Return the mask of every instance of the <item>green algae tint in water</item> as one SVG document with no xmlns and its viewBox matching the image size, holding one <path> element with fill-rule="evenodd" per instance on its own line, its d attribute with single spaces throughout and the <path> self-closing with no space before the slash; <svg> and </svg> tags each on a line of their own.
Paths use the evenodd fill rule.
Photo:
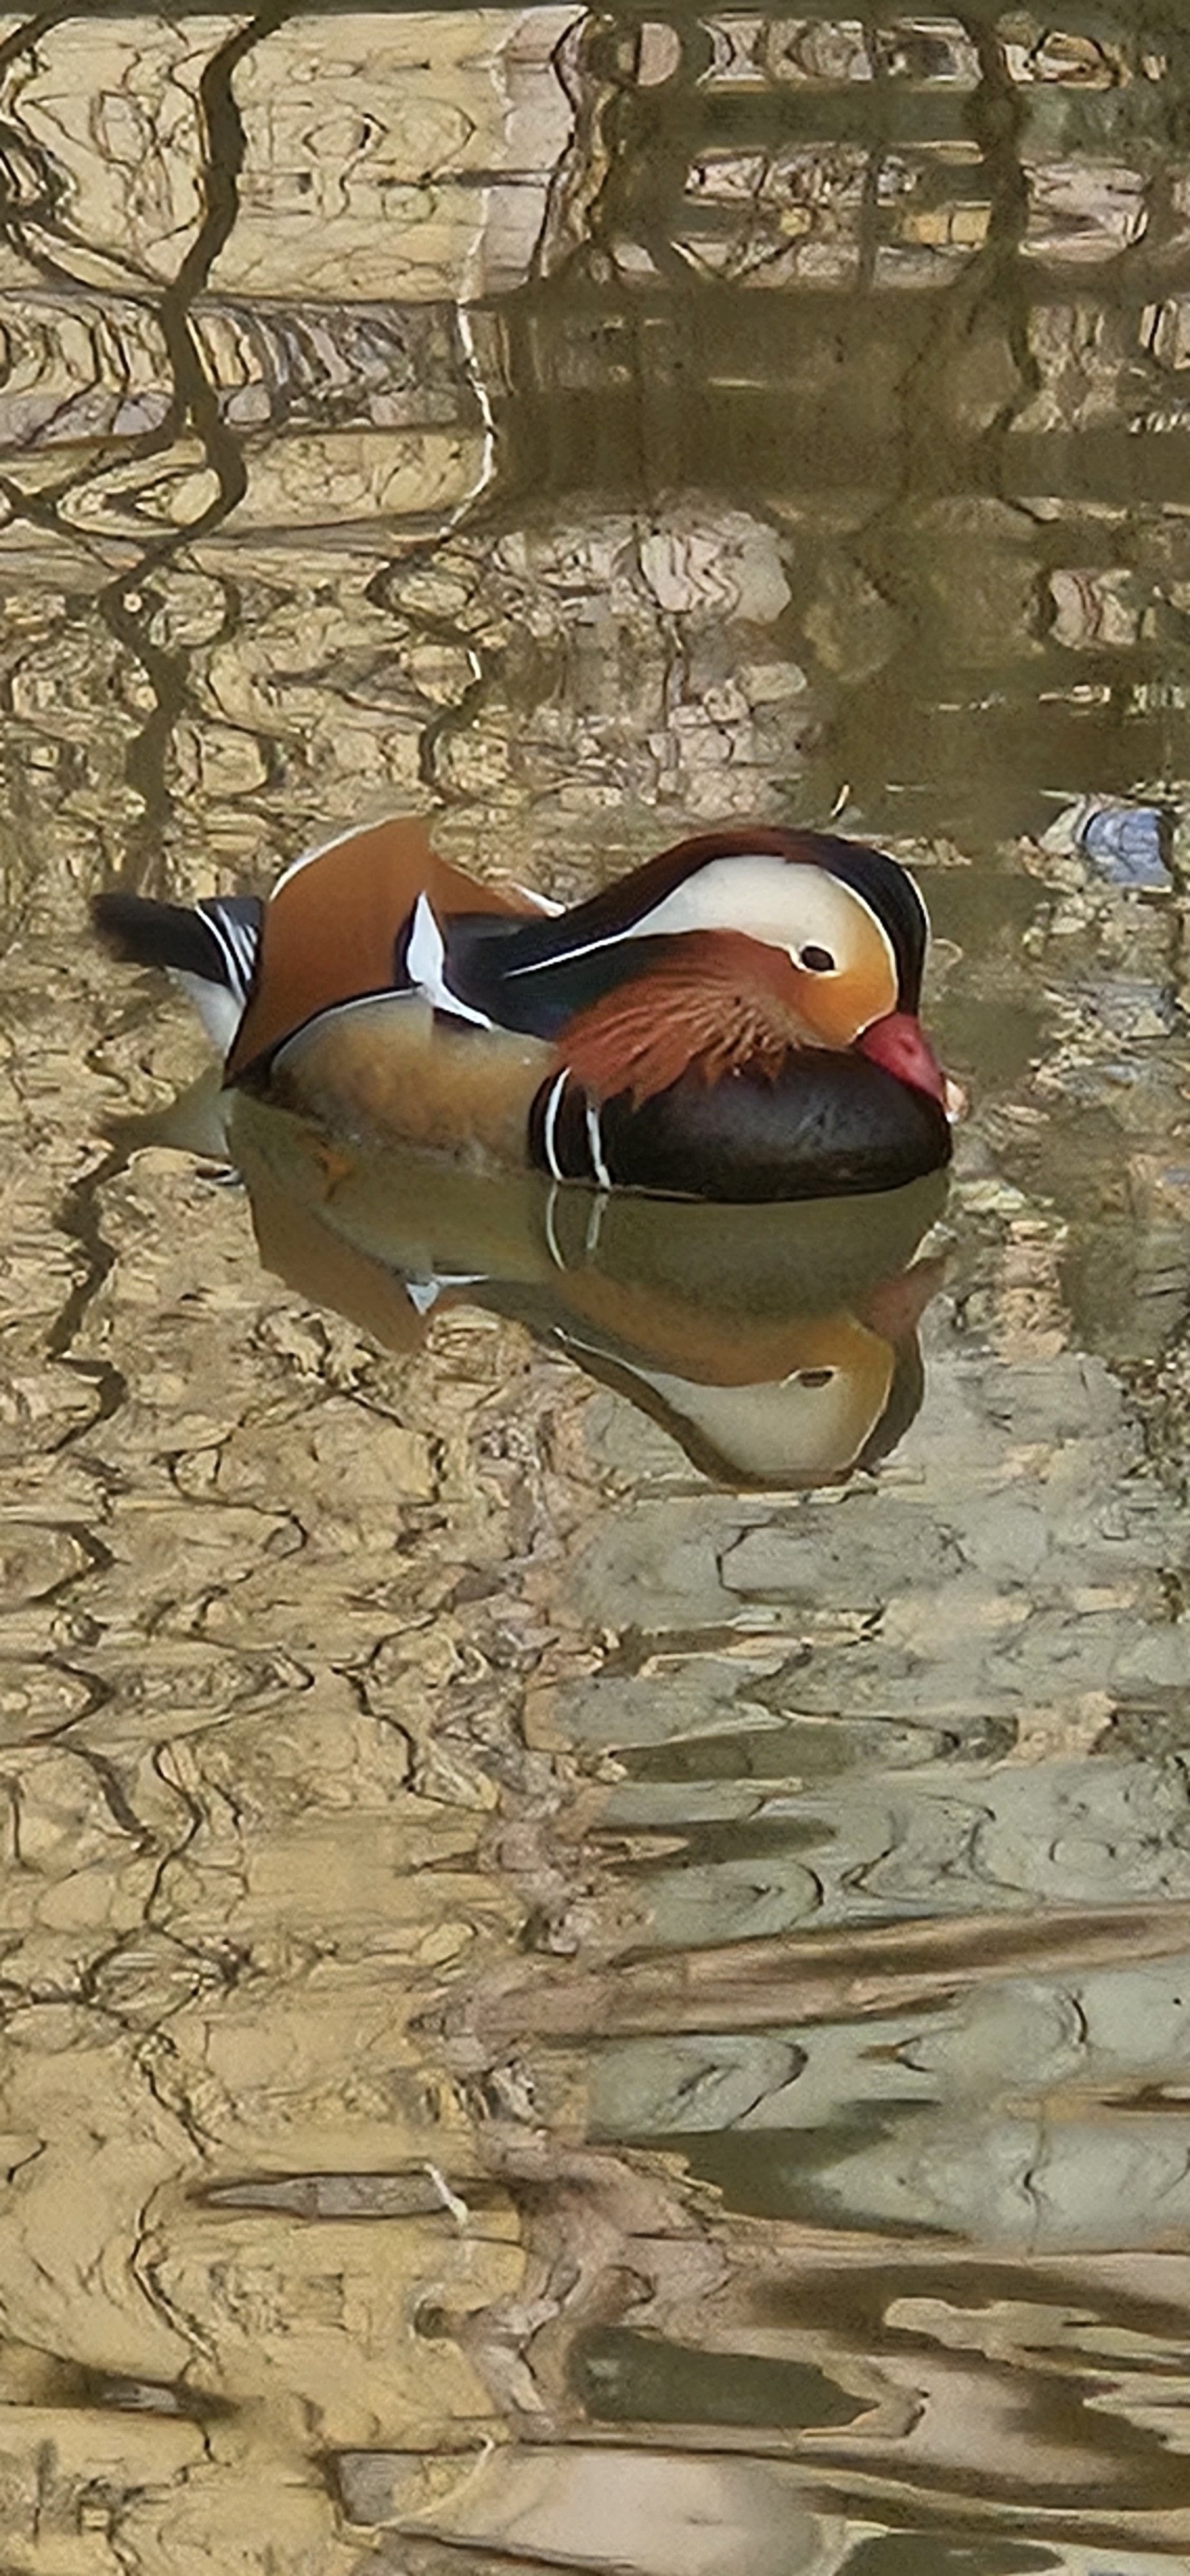
<svg viewBox="0 0 1190 2576">
<path fill-rule="evenodd" d="M 1190 26 L 1179 6 L 733 12 L 286 8 L 255 15 L 66 7 L 0 20 L 5 1154 L 1 1753 L 4 1788 L 0 2555 L 30 2576 L 333 2576 L 626 2567 L 647 2576 L 1155 2576 L 1190 2559 L 1190 1680 L 1184 1598 L 1190 1069 L 1183 1005 L 1190 596 Z M 263 885 L 305 844 L 380 812 L 414 807 L 453 858 L 571 898 L 715 818 L 824 821 L 888 845 L 918 872 L 936 924 L 927 1017 L 970 1100 L 950 1192 L 771 1214 L 615 1205 L 347 1153 L 259 1111 L 229 1121 L 182 1002 L 90 949 L 83 897 L 109 881 L 180 899 Z"/>
</svg>

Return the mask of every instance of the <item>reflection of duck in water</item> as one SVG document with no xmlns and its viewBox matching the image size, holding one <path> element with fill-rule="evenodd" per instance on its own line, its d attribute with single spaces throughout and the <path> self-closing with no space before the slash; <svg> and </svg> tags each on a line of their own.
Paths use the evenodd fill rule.
<svg viewBox="0 0 1190 2576">
<path fill-rule="evenodd" d="M 937 1174 L 889 1194 L 784 1207 L 720 1209 L 623 1193 L 602 1202 L 528 1175 L 498 1177 L 447 1170 L 412 1152 L 358 1153 L 252 1100 L 238 1101 L 229 1142 L 249 1187 L 261 1260 L 306 1297 L 344 1313 L 389 1349 L 416 1349 L 435 1314 L 469 1302 L 518 1320 L 660 1421 L 703 1471 L 728 1484 L 795 1485 L 837 1481 L 886 1454 L 913 1421 L 923 1394 L 916 1324 L 941 1275 L 935 1259 L 906 1266 L 946 1195 Z"/>
<path fill-rule="evenodd" d="M 359 829 L 290 867 L 269 897 L 210 898 L 191 911 L 112 891 L 96 901 L 98 929 L 122 957 L 171 968 L 189 989 L 226 1055 L 225 1082 L 310 1114 L 336 1135 L 430 1147 L 481 1169 L 534 1167 L 556 1179 L 741 1203 L 882 1190 L 938 1168 L 950 1157 L 944 1078 L 917 1016 L 929 925 L 910 878 L 884 853 L 828 835 L 765 829 L 719 831 L 684 843 L 564 913 L 475 882 L 433 855 L 422 820 L 406 817 Z"/>
</svg>

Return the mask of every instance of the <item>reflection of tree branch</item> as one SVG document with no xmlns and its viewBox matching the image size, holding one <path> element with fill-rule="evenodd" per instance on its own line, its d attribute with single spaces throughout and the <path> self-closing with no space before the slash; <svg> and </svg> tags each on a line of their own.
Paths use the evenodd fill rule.
<svg viewBox="0 0 1190 2576">
<path fill-rule="evenodd" d="M 67 243 L 72 237 L 62 214 L 66 195 L 50 154 L 27 133 L 14 121 L 0 120 L 0 232 L 40 276 L 72 293 L 77 290 L 77 277 L 29 237 L 27 228 L 40 222 L 50 234 Z M 60 27 L 85 16 L 88 24 L 127 16 L 126 0 L 94 0 L 90 8 L 80 8 L 78 0 L 58 0 L 56 5 L 44 9 L 15 28 L 0 43 L 0 75 L 24 57 L 34 57 L 39 44 Z M 12 166 L 12 154 L 24 159 L 34 174 L 40 194 L 22 199 Z M 136 270 L 137 285 L 120 289 L 145 301 L 157 302 L 157 282 Z"/>
<path fill-rule="evenodd" d="M 205 206 L 202 223 L 158 306 L 174 381 L 174 398 L 165 420 L 153 435 L 158 446 L 167 446 L 189 421 L 199 436 L 220 488 L 218 496 L 183 533 L 189 539 L 217 523 L 243 494 L 247 478 L 237 440 L 220 418 L 217 394 L 207 374 L 190 318 L 191 308 L 233 230 L 238 212 L 238 183 L 244 160 L 245 134 L 233 87 L 234 71 L 258 43 L 276 30 L 298 5 L 298 0 L 275 0 L 214 52 L 203 69 L 198 89 L 206 149 L 199 179 Z"/>
<path fill-rule="evenodd" d="M 78 0 L 55 0 L 55 4 L 41 10 L 11 30 L 0 42 L 0 74 L 24 55 L 33 53 L 40 42 L 59 27 L 81 16 Z M 85 13 L 90 21 L 96 21 L 116 13 L 115 0 L 95 0 L 95 5 Z"/>
<path fill-rule="evenodd" d="M 145 802 L 140 838 L 155 828 L 169 806 L 163 773 L 167 746 L 185 698 L 187 658 L 184 652 L 164 653 L 148 632 L 157 602 L 142 586 L 184 546 L 220 522 L 243 496 L 248 478 L 236 437 L 220 417 L 217 393 L 208 375 L 191 321 L 191 307 L 235 225 L 245 138 L 232 87 L 233 73 L 250 49 L 288 13 L 289 0 L 282 0 L 237 31 L 206 63 L 198 88 L 207 145 L 200 180 L 205 205 L 203 220 L 175 276 L 160 298 L 159 311 L 173 384 L 172 400 L 163 420 L 141 436 L 136 449 L 142 461 L 169 450 L 189 423 L 198 435 L 217 491 L 193 521 L 154 539 L 135 562 L 99 595 L 99 609 L 111 631 L 140 661 L 154 690 L 156 707 L 127 755 L 126 776 Z"/>
<path fill-rule="evenodd" d="M 155 707 L 126 754 L 125 776 L 142 799 L 143 817 L 134 837 L 143 854 L 130 871 L 140 883 L 150 867 L 171 803 L 164 766 L 175 726 L 188 697 L 189 656 L 183 647 L 167 652 L 152 640 L 151 625 L 158 602 L 146 585 L 178 552 L 222 522 L 244 495 L 248 476 L 236 434 L 221 417 L 217 390 L 208 373 L 191 317 L 192 309 L 235 225 L 246 138 L 233 87 L 235 70 L 253 49 L 292 15 L 298 0 L 274 0 L 211 54 L 198 84 L 205 148 L 200 183 L 204 204 L 203 220 L 176 274 L 160 298 L 158 309 L 173 383 L 172 399 L 162 422 L 143 434 L 136 450 L 142 460 L 167 451 L 189 424 L 197 435 L 217 489 L 194 520 L 153 540 L 134 563 L 99 594 L 98 607 L 110 631 L 140 662 L 154 692 Z"/>
<path fill-rule="evenodd" d="M 442 773 L 440 755 L 457 735 L 468 731 L 497 684 L 497 669 L 491 656 L 455 620 L 411 607 L 403 591 L 412 570 L 431 564 L 439 541 L 434 537 L 414 551 L 383 564 L 367 583 L 364 594 L 371 606 L 403 622 L 417 637 L 461 649 L 468 661 L 472 676 L 458 700 L 438 709 L 421 727 L 418 739 L 418 772 L 420 780 L 448 802 L 469 801 Z"/>
<path fill-rule="evenodd" d="M 1054 1971 L 1177 1955 L 1186 1944 L 1190 1904 L 1162 1899 L 1156 1904 L 1089 1910 L 1058 1905 L 1026 1914 L 955 1916 L 768 1939 L 677 1953 L 656 1960 L 630 1955 L 603 1969 L 555 1980 L 547 1976 L 476 1996 L 468 2010 L 485 2046 L 498 2047 L 514 2037 L 583 2038 L 769 2028 L 923 2008 L 978 1984 Z"/>
<path fill-rule="evenodd" d="M 234 93 L 234 74 L 248 54 L 293 14 L 299 0 L 271 0 L 210 55 L 197 88 L 205 148 L 199 179 L 203 217 L 173 280 L 154 299 L 164 339 L 172 390 L 165 414 L 122 451 L 141 464 L 169 452 L 188 428 L 196 435 L 216 489 L 186 525 L 156 533 L 97 595 L 98 611 L 115 640 L 135 658 L 149 683 L 155 704 L 125 754 L 125 777 L 142 802 L 143 816 L 130 835 L 130 874 L 140 883 L 152 867 L 172 802 L 164 774 L 174 727 L 189 698 L 189 655 L 184 647 L 164 648 L 151 633 L 161 597 L 152 590 L 152 576 L 227 517 L 243 496 L 248 476 L 237 438 L 224 419 L 191 314 L 236 223 L 246 138 Z M 104 450 L 52 486 L 28 495 L 11 475 L 4 490 L 13 514 L 94 555 L 100 549 L 62 510 L 80 491 L 101 485 L 111 460 Z M 0 229 L 38 272 L 77 298 L 78 280 L 27 235 L 28 206 L 15 201 L 13 188 L 0 182 Z M 85 14 L 88 20 L 121 14 L 112 0 L 84 12 L 75 1 L 41 11 L 0 43 L 0 72 L 30 53 L 56 28 Z M 62 193 L 47 158 L 39 154 L 40 214 L 55 230 Z M 9 127 L 10 146 L 30 154 L 29 139 Z"/>
<path fill-rule="evenodd" d="M 1007 344 L 1018 375 L 1018 387 L 988 430 L 985 443 L 993 444 L 998 464 L 1004 438 L 1015 415 L 1036 388 L 1039 374 L 1029 338 L 1028 300 L 1020 274 L 1019 255 L 1029 216 L 1028 188 L 1018 149 L 1026 108 L 1010 76 L 1000 37 L 977 9 L 955 12 L 974 49 L 980 66 L 980 82 L 970 102 L 970 122 L 991 190 L 987 240 L 968 271 L 974 307 L 990 301 L 1004 309 Z"/>
</svg>

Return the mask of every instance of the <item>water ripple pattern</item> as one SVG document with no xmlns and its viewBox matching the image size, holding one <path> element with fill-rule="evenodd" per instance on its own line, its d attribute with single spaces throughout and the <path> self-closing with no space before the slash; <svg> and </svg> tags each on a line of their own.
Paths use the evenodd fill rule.
<svg viewBox="0 0 1190 2576">
<path fill-rule="evenodd" d="M 0 1244 L 0 2553 L 7 2576 L 491 2576 L 575 2568 L 653 2576 L 1163 2576 L 1190 2562 L 1190 1627 L 1186 1589 L 1190 1139 L 1186 906 L 1190 867 L 1190 24 L 1170 0 L 756 9 L 266 5 L 254 12 L 66 4 L 0 15 L 0 1083 L 4 1221 Z M 85 897 L 111 882 L 180 900 L 262 886 L 303 846 L 373 814 L 419 809 L 458 862 L 568 900 L 717 817 L 822 822 L 883 842 L 918 872 L 936 924 L 927 1015 L 973 1104 L 909 1318 L 870 1280 L 845 1329 L 908 1351 L 878 1442 L 765 1484 L 592 1322 L 612 1255 L 593 1224 L 572 1265 L 509 1228 L 497 1285 L 436 1295 L 360 1189 L 331 1241 L 288 1176 L 219 1187 L 227 1141 L 183 1002 L 89 944 Z"/>
</svg>

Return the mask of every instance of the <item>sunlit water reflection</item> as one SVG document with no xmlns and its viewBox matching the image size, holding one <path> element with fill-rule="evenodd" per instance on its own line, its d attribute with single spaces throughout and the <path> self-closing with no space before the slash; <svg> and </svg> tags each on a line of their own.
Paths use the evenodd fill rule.
<svg viewBox="0 0 1190 2576">
<path fill-rule="evenodd" d="M 0 2523 L 6 2567 L 60 2576 L 633 2567 L 644 2576 L 1153 2576 L 1190 2558 L 1190 1891 L 1184 1477 L 1190 1188 L 1184 939 L 1190 604 L 1190 29 L 1168 4 L 800 14 L 351 9 L 276 1 L 254 17 L 70 6 L 0 20 L 4 887 L 3 2099 L 0 2222 Z M 265 884 L 300 847 L 368 814 L 418 807 L 452 857 L 573 897 L 713 816 L 842 820 L 916 867 L 937 929 L 928 1017 L 972 1097 L 951 1181 L 837 1209 L 665 1209 L 350 1155 L 330 1171 L 308 1129 L 241 1105 L 229 1129 L 182 1004 L 92 951 L 83 897 L 103 881 L 179 896 Z"/>
</svg>

